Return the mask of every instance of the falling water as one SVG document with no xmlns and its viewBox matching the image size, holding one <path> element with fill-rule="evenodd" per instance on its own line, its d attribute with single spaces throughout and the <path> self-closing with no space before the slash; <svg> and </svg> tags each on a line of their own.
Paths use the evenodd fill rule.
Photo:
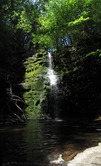
<svg viewBox="0 0 101 166">
<path fill-rule="evenodd" d="M 52 116 L 56 119 L 60 118 L 59 117 L 59 108 L 58 103 L 59 99 L 58 90 L 58 84 L 57 86 L 58 77 L 55 72 L 53 68 L 53 58 L 50 52 L 48 52 L 48 73 L 47 71 L 48 79 L 50 84 L 50 88 L 49 101 L 49 111 L 51 115 L 52 113 Z"/>
<path fill-rule="evenodd" d="M 54 74 L 54 72 L 52 64 L 52 58 L 51 53 L 48 52 L 48 59 L 49 63 L 48 72 L 48 78 L 51 86 L 56 86 L 57 82 L 57 76 L 58 75 Z"/>
</svg>

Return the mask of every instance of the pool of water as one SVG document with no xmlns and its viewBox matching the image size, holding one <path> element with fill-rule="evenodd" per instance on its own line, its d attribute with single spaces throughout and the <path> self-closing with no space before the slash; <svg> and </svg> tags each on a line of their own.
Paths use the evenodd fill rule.
<svg viewBox="0 0 101 166">
<path fill-rule="evenodd" d="M 14 165 L 14 166 L 23 164 L 27 166 L 27 162 L 29 166 L 32 163 L 41 164 L 46 164 L 46 165 L 52 161 L 52 160 L 56 160 L 59 156 L 61 154 L 62 154 L 62 158 L 67 162 L 73 158 L 76 154 L 84 150 L 89 147 L 96 146 L 101 139 L 101 122 L 94 122 L 90 123 L 83 121 L 82 122 L 77 120 L 75 122 L 70 120 L 66 121 L 56 120 L 42 120 L 38 121 L 32 120 L 28 120 L 25 124 L 21 125 L 7 126 L 0 127 L 0 157 L 3 164 L 3 166 L 9 165 Z"/>
</svg>

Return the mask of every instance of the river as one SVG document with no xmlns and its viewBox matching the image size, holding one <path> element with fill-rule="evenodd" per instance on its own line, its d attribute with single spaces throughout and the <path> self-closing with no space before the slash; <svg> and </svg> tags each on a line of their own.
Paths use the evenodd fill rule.
<svg viewBox="0 0 101 166">
<path fill-rule="evenodd" d="M 101 122 L 99 121 L 91 122 L 89 123 L 84 120 L 80 121 L 81 120 L 76 120 L 74 121 L 69 119 L 68 121 L 54 120 L 29 120 L 25 123 L 24 124 L 9 126 L 11 125 L 1 126 L 0 129 L 0 147 L 1 145 L 0 151 L 0 155 L 2 162 L 3 166 L 14 165 L 14 166 L 18 165 L 22 163 L 25 165 L 28 163 L 32 163 L 43 164 L 47 165 L 49 163 L 53 160 L 55 160 L 60 156 L 58 155 L 62 154 L 62 157 L 66 163 L 70 160 L 78 153 L 84 150 L 89 147 L 96 146 L 101 139 L 101 128 L 100 130 Z"/>
</svg>

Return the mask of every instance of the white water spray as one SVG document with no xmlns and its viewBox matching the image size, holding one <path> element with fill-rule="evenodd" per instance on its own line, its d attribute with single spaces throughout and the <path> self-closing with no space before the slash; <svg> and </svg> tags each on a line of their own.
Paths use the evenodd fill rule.
<svg viewBox="0 0 101 166">
<path fill-rule="evenodd" d="M 59 103 L 59 98 L 58 91 L 59 91 L 57 83 L 58 79 L 58 77 L 55 73 L 54 69 L 53 68 L 53 58 L 50 52 L 48 52 L 48 67 L 47 76 L 50 84 L 50 88 L 49 103 L 49 107 L 50 111 L 52 114 L 52 115 L 55 119 L 59 119 L 59 105 L 58 107 Z"/>
<path fill-rule="evenodd" d="M 52 64 L 52 58 L 51 53 L 48 52 L 48 59 L 49 63 L 48 72 L 48 78 L 51 86 L 56 86 L 57 82 L 57 75 L 54 74 L 54 72 Z"/>
</svg>

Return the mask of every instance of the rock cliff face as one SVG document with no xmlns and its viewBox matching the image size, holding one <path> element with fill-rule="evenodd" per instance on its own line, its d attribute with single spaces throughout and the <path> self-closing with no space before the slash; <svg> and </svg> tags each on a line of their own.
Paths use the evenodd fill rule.
<svg viewBox="0 0 101 166">
<path fill-rule="evenodd" d="M 60 109 L 61 111 L 60 116 L 66 118 L 64 117 L 73 116 L 78 116 L 93 117 L 101 113 L 100 111 L 101 107 L 100 103 L 101 97 L 101 88 L 100 84 L 101 84 L 100 78 L 101 68 L 101 50 L 99 45 L 95 45 L 93 42 L 88 45 L 87 44 L 88 41 L 86 40 L 74 46 L 65 46 L 61 51 L 53 53 L 54 59 L 54 63 L 55 69 L 60 76 L 60 81 L 58 84 L 59 89 L 61 92 L 61 100 L 59 104 Z M 82 45 L 85 43 L 85 46 Z"/>
<path fill-rule="evenodd" d="M 24 91 L 21 85 L 20 84 L 24 78 L 25 69 L 23 63 L 25 57 L 23 57 L 23 53 L 21 53 L 15 52 L 11 58 L 11 56 L 8 49 L 8 57 L 7 54 L 7 50 L 6 53 L 2 52 L 1 57 L 2 58 L 3 56 L 3 60 L 0 63 L 0 118 L 5 121 L 5 118 L 9 119 L 13 118 L 16 119 L 20 119 L 22 112 L 23 107 L 24 109 L 24 102 L 22 98 L 23 92 Z"/>
<path fill-rule="evenodd" d="M 53 67 L 58 76 L 57 85 L 57 89 L 56 87 L 57 92 L 52 95 L 49 101 L 50 95 L 50 89 L 49 84 L 45 76 L 47 72 L 47 52 L 44 51 L 37 53 L 34 58 L 32 53 L 25 54 L 19 53 L 19 57 L 17 51 L 14 55 L 12 60 L 10 57 L 10 53 L 6 57 L 5 61 L 3 60 L 0 67 L 0 111 L 0 117 L 16 116 L 20 117 L 23 113 L 23 110 L 26 106 L 22 100 L 23 92 L 25 101 L 28 106 L 26 111 L 33 110 L 29 113 L 39 117 L 44 116 L 44 113 L 48 115 L 48 114 L 52 117 L 57 114 L 53 113 L 58 110 L 58 116 L 61 118 L 66 118 L 69 116 L 76 117 L 83 116 L 91 118 L 101 114 L 101 103 L 100 105 L 101 97 L 101 81 L 100 77 L 101 69 L 101 48 L 99 44 L 95 45 L 94 40 L 88 45 L 88 40 L 86 40 L 79 42 L 75 45 L 65 46 L 61 48 L 61 50 L 52 53 L 53 59 Z M 21 82 L 26 83 L 27 88 L 21 86 Z M 57 108 L 53 105 L 57 104 L 58 106 Z M 30 110 L 29 106 L 33 106 Z M 96 42 L 99 39 L 95 39 Z M 25 65 L 23 63 L 25 60 Z M 32 104 L 34 100 L 34 105 Z M 3 53 L 1 56 L 3 57 Z"/>
<path fill-rule="evenodd" d="M 28 106 L 26 109 L 26 111 L 28 118 L 36 118 L 34 119 L 44 118 L 45 113 L 47 109 L 47 83 L 48 85 L 46 77 L 45 79 L 47 72 L 47 55 L 48 53 L 44 50 L 39 52 L 38 52 L 32 55 L 31 57 L 27 58 L 24 64 L 26 69 L 25 74 L 25 78 L 23 82 L 23 87 L 25 90 L 24 94 L 23 95 L 24 99 Z"/>
</svg>

